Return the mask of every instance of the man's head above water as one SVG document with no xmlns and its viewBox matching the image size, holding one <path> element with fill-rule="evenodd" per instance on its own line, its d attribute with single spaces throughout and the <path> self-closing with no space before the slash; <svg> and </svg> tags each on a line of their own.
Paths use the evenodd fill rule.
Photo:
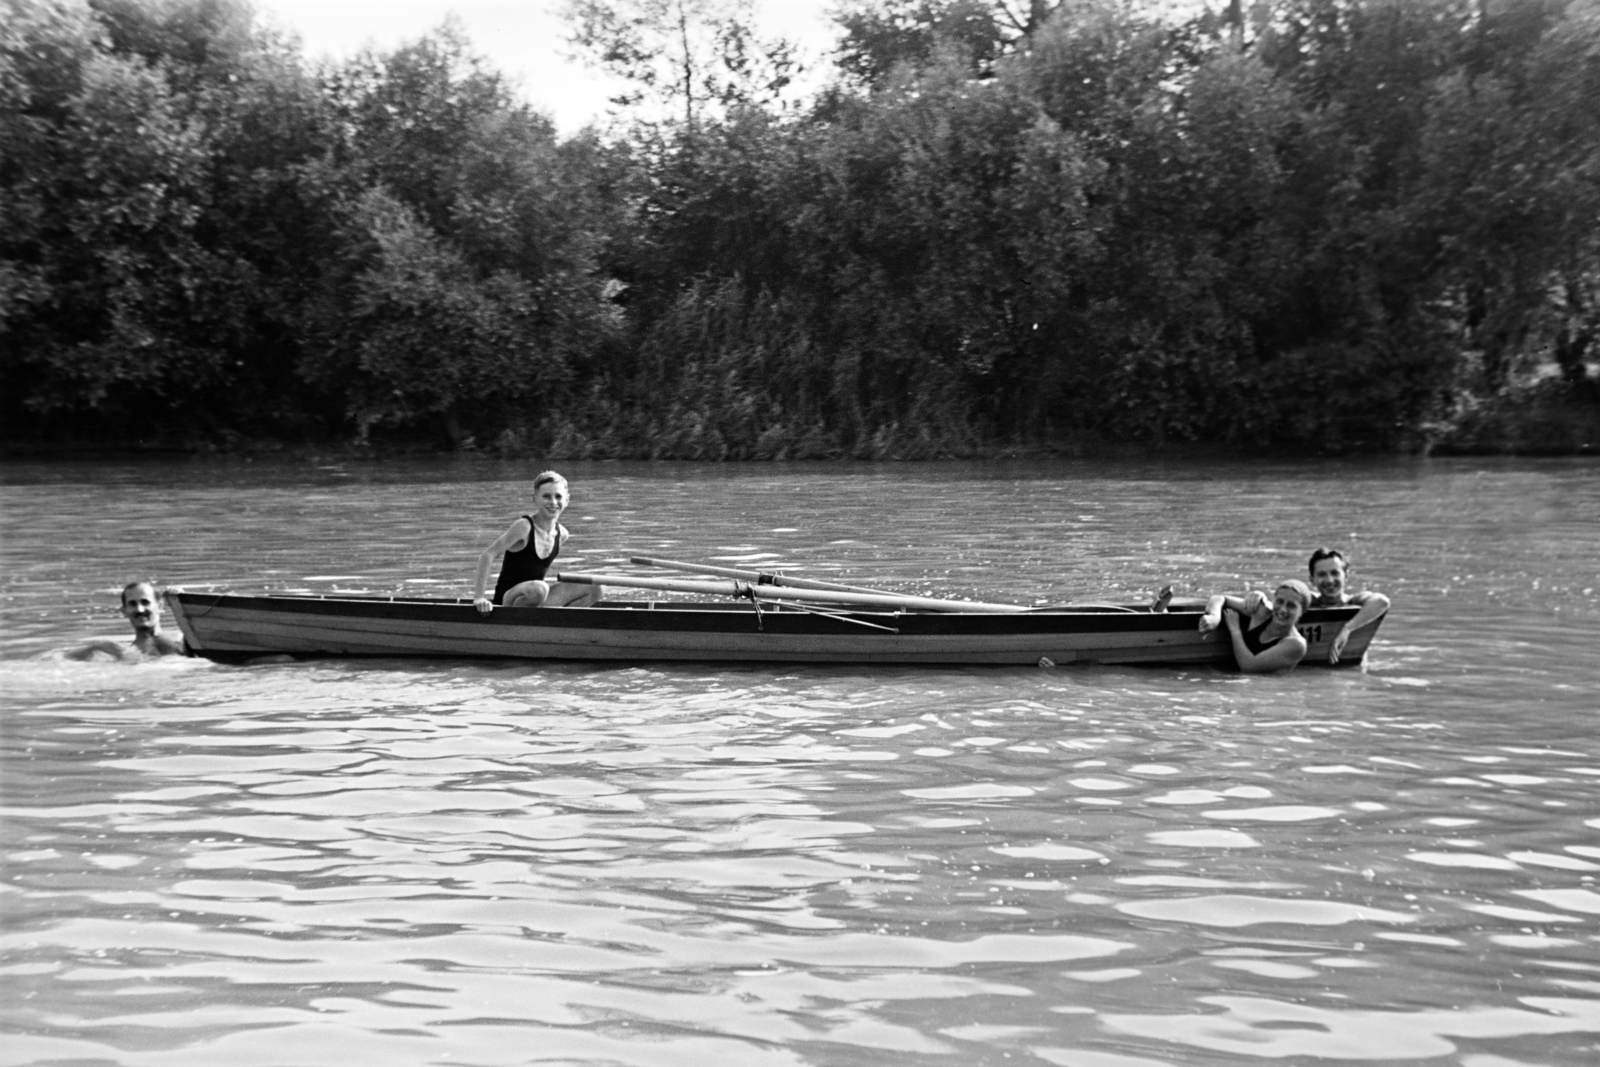
<svg viewBox="0 0 1600 1067">
<path fill-rule="evenodd" d="M 152 635 L 160 632 L 160 612 L 159 603 L 153 584 L 147 581 L 134 581 L 125 586 L 121 593 L 121 611 L 132 627 L 137 636 Z"/>
<path fill-rule="evenodd" d="M 138 651 L 148 655 L 187 654 L 183 638 L 166 635 L 161 629 L 160 601 L 153 583 L 145 580 L 127 583 L 121 593 L 121 611 L 132 627 L 135 635 L 134 646 Z"/>
</svg>

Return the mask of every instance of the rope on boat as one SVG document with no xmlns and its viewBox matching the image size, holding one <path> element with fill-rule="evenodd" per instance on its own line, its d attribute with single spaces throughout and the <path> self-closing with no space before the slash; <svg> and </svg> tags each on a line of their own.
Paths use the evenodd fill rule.
<svg viewBox="0 0 1600 1067">
<path fill-rule="evenodd" d="M 851 618 L 841 613 L 818 609 L 813 606 L 785 600 L 771 599 L 773 606 L 780 606 L 888 632 L 898 634 L 899 629 L 872 622 Z M 748 599 L 753 607 L 759 632 L 764 633 L 764 623 L 762 598 L 757 597 L 751 583 L 734 580 L 734 589 L 732 596 L 736 599 Z M 771 576 L 763 575 L 755 584 L 775 584 L 770 580 Z"/>
<path fill-rule="evenodd" d="M 758 632 L 764 632 L 764 624 L 761 601 L 755 595 L 754 589 L 750 583 L 734 580 L 734 591 L 732 595 L 737 599 L 746 599 L 750 601 L 753 607 L 758 627 Z"/>
<path fill-rule="evenodd" d="M 786 601 L 775 601 L 773 602 L 793 609 L 812 614 L 827 617 L 861 626 L 885 631 L 894 634 L 899 634 L 898 628 L 887 626 L 882 624 L 854 618 L 838 612 L 816 608 L 802 603 Z"/>
<path fill-rule="evenodd" d="M 181 608 L 181 612 L 197 618 L 204 617 L 217 607 L 224 594 L 210 594 L 211 602 L 205 606 L 203 610 L 199 610 L 198 602 L 192 605 L 186 604 Z M 188 593 L 181 590 L 169 590 L 168 593 L 183 593 L 184 596 L 197 599 L 205 594 Z M 180 610 L 174 606 L 175 600 L 169 599 L 169 607 L 173 608 L 174 614 L 179 614 Z"/>
</svg>

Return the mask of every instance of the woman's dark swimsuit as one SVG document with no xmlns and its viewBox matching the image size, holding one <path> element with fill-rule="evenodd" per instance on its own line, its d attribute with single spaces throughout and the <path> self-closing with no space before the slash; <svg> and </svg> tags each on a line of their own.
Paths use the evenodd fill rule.
<svg viewBox="0 0 1600 1067">
<path fill-rule="evenodd" d="M 1260 638 L 1260 634 L 1274 621 L 1270 617 L 1259 626 L 1252 629 L 1246 629 L 1242 631 L 1242 636 L 1245 646 L 1252 654 L 1257 655 L 1281 642 L 1287 634 L 1268 642 L 1263 643 Z"/>
<path fill-rule="evenodd" d="M 504 554 L 502 568 L 492 599 L 493 604 L 503 604 L 504 595 L 515 586 L 527 581 L 543 580 L 550 566 L 559 554 L 562 541 L 559 523 L 554 531 L 555 543 L 549 556 L 542 558 L 538 556 L 535 544 L 535 529 L 531 515 L 523 515 L 530 527 L 527 542 L 521 550 L 509 551 Z"/>
</svg>

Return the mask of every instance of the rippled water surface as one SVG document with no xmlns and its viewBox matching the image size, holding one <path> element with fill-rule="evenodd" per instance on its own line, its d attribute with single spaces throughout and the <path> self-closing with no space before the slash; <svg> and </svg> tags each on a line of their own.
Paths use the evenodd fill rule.
<svg viewBox="0 0 1600 1067">
<path fill-rule="evenodd" d="M 798 668 L 321 660 L 249 666 L 69 661 L 62 651 L 122 632 L 115 590 L 144 573 L 172 585 L 466 595 L 477 551 L 529 502 L 531 467 L 497 464 L 13 464 L 0 468 L 7 633 L 0 640 L 4 792 L 0 1062 L 146 1065 L 679 1064 L 1053 1064 L 1074 1067 L 1402 1061 L 1484 1067 L 1600 1063 L 1600 470 L 1593 462 L 1457 461 L 1271 466 L 1113 464 L 733 467 L 574 465 L 568 563 L 615 568 L 631 553 L 779 565 L 857 583 L 1024 603 L 1145 596 L 1165 581 L 1196 594 L 1301 575 L 1309 548 L 1326 542 L 1355 549 L 1355 584 L 1384 589 L 1396 603 L 1362 671 L 1299 670 L 1285 677 L 1244 677 L 1219 670 Z"/>
</svg>

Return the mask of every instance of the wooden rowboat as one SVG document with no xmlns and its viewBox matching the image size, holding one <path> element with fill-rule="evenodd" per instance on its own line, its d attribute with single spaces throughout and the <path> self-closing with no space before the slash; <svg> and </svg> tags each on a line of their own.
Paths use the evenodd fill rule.
<svg viewBox="0 0 1600 1067">
<path fill-rule="evenodd" d="M 966 611 L 951 607 L 928 611 L 909 598 L 872 605 L 808 605 L 789 601 L 790 592 L 763 593 L 744 604 L 638 600 L 605 601 L 596 606 L 536 609 L 499 607 L 480 615 L 468 600 L 341 595 L 225 594 L 168 590 L 167 603 L 191 650 L 206 657 L 229 658 L 275 653 L 399 657 L 487 657 L 540 660 L 776 662 L 855 664 L 989 665 L 1075 664 L 1232 665 L 1231 643 L 1225 630 L 1203 640 L 1197 629 L 1199 607 L 1155 613 L 1142 606 L 1083 605 L 1035 610 Z M 1308 611 L 1299 624 L 1310 645 L 1304 664 L 1325 664 L 1334 634 L 1358 609 L 1343 607 Z M 1378 625 L 1353 633 L 1342 656 L 1342 665 L 1358 665 Z"/>
</svg>

